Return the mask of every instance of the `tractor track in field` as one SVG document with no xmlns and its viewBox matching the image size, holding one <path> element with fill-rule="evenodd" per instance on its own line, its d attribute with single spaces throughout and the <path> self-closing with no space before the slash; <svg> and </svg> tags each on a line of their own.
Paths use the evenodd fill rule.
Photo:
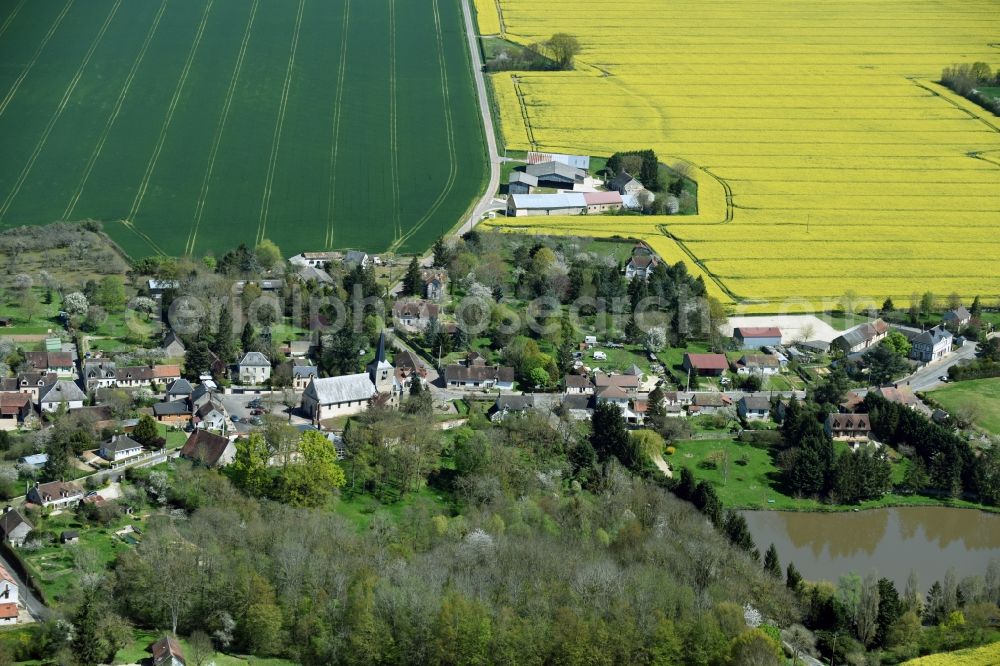
<svg viewBox="0 0 1000 666">
<path fill-rule="evenodd" d="M 444 202 L 453 188 L 457 175 L 457 155 L 455 145 L 453 119 L 450 103 L 450 95 L 448 87 L 447 67 L 444 55 L 443 33 L 440 16 L 438 0 L 433 0 L 433 8 L 439 67 L 441 74 L 441 85 L 444 103 L 447 144 L 449 156 L 449 173 L 442 191 L 424 215 L 404 234 L 399 237 L 389 248 L 389 252 L 395 252 L 410 238 L 423 227 Z"/>
<path fill-rule="evenodd" d="M 80 181 L 61 217 L 65 220 L 69 220 L 76 207 L 113 127 L 119 115 L 140 66 L 144 59 L 149 46 L 157 30 L 169 0 L 162 0 L 159 8 L 150 27 L 140 50 L 127 76 L 112 112 L 109 116 L 101 135 L 87 163 Z"/>
<path fill-rule="evenodd" d="M 389 0 L 388 6 L 389 10 L 389 120 L 390 124 L 389 139 L 389 153 L 390 181 L 392 193 L 393 207 L 394 240 L 398 240 L 402 235 L 402 228 L 400 208 L 400 192 L 398 156 L 397 88 L 396 55 L 396 35 L 395 0 Z"/>
<path fill-rule="evenodd" d="M 305 0 L 299 0 L 295 26 L 289 52 L 289 56 L 275 128 L 272 143 L 272 147 L 264 190 L 262 194 L 261 209 L 258 227 L 257 238 L 258 245 L 264 238 L 266 233 L 267 221 L 277 164 L 291 83 L 298 47 Z"/>
<path fill-rule="evenodd" d="M 178 104 L 203 37 L 208 18 L 215 0 L 208 0 L 191 47 L 169 104 L 166 116 L 162 125 L 155 148 L 149 159 L 145 172 L 126 219 L 132 225 L 141 206 L 167 137 Z"/>
<path fill-rule="evenodd" d="M 189 233 L 185 248 L 185 255 L 190 256 L 194 250 L 207 199 L 216 162 L 238 82 L 245 58 L 260 0 L 254 0 L 252 5 L 236 62 L 224 102 L 217 129 L 213 139 L 198 201 L 192 228 Z"/>
<path fill-rule="evenodd" d="M 38 158 L 44 148 L 53 129 L 65 110 L 80 80 L 94 53 L 102 41 L 113 19 L 121 5 L 122 0 L 117 0 L 113 6 L 89 48 L 66 89 L 55 112 L 47 124 L 28 161 L 23 168 L 11 191 L 0 207 L 0 223 L 2 221 L 14 199 L 20 191 Z"/>
<path fill-rule="evenodd" d="M 28 0 L 21 0 L 1 26 L 0 27 L 0 37 L 2 37 L 27 1 Z"/>
<path fill-rule="evenodd" d="M 0 116 L 2 116 L 10 102 L 16 94 L 24 80 L 36 63 L 39 57 L 60 25 L 73 4 L 74 0 L 68 0 L 66 4 L 58 15 L 38 46 L 32 56 L 19 75 L 2 101 L 0 101 Z"/>
<path fill-rule="evenodd" d="M 344 83 L 346 72 L 348 33 L 351 0 L 345 0 L 342 24 L 342 33 L 340 59 L 338 64 L 337 87 L 332 118 L 332 139 L 330 155 L 330 176 L 328 196 L 328 218 L 325 239 L 325 246 L 328 250 L 333 246 L 334 232 L 334 223 L 333 216 L 335 204 L 336 182 L 336 167 L 339 151 L 339 143 L 340 123 L 343 100 Z"/>
</svg>

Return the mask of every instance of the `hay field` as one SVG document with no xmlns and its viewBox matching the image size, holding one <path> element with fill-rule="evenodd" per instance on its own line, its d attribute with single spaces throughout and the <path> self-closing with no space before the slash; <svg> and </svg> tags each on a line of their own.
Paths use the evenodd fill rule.
<svg viewBox="0 0 1000 666">
<path fill-rule="evenodd" d="M 607 155 L 616 150 L 653 147 L 665 161 L 683 160 L 697 167 L 699 216 L 653 219 L 607 218 L 576 221 L 592 233 L 602 224 L 604 234 L 624 233 L 631 224 L 657 228 L 663 240 L 695 258 L 730 300 L 758 309 L 778 308 L 788 298 L 813 302 L 834 301 L 850 289 L 880 302 L 889 295 L 902 304 L 915 292 L 1000 297 L 1000 119 L 931 82 L 947 64 L 981 60 L 1000 66 L 1000 0 L 982 0 L 945 4 L 928 0 L 749 0 L 738 4 L 697 0 L 637 0 L 618 11 L 597 0 L 499 0 L 503 20 L 488 19 L 511 40 L 530 44 L 561 31 L 577 35 L 583 46 L 575 71 L 503 73 L 492 75 L 500 120 L 508 148 L 578 151 Z M 573 220 L 534 219 L 541 226 L 574 227 Z"/>
<path fill-rule="evenodd" d="M 479 194 L 486 177 L 485 149 L 459 0 L 203 0 L 199 2 L 155 0 L 0 0 L 0 227 L 90 218 L 105 221 L 105 228 L 131 255 L 220 253 L 238 243 L 271 238 L 288 254 L 304 250 L 353 247 L 372 251 L 425 249 L 439 234 L 453 226 Z"/>
</svg>

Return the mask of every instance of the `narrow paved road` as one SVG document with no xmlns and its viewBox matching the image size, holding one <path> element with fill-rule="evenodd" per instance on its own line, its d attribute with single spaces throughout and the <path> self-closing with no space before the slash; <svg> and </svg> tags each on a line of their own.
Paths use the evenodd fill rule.
<svg viewBox="0 0 1000 666">
<path fill-rule="evenodd" d="M 490 166 L 490 177 L 487 189 L 474 208 L 469 219 L 457 230 L 457 234 L 461 235 L 471 230 L 488 210 L 496 207 L 493 203 L 493 198 L 500 186 L 501 160 L 497 147 L 496 138 L 485 81 L 481 53 L 478 43 L 478 34 L 471 9 L 469 0 L 462 0 L 462 9 L 465 21 L 466 31 L 474 78 L 488 151 Z"/>
<path fill-rule="evenodd" d="M 907 386 L 914 391 L 925 391 L 942 386 L 944 382 L 940 381 L 939 377 L 948 375 L 948 369 L 962 361 L 974 358 L 977 350 L 976 343 L 969 341 L 961 348 L 949 355 L 941 361 L 931 363 L 897 383 L 901 386 Z"/>
<path fill-rule="evenodd" d="M 38 621 L 42 621 L 48 618 L 49 611 L 34 594 L 17 572 L 10 564 L 7 560 L 6 556 L 0 553 L 0 561 L 14 579 L 18 586 L 19 603 Z"/>
</svg>

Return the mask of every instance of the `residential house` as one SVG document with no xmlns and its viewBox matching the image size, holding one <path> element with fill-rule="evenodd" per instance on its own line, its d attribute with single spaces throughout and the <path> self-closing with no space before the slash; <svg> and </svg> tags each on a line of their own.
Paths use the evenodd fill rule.
<svg viewBox="0 0 1000 666">
<path fill-rule="evenodd" d="M 131 458 L 141 454 L 143 448 L 141 444 L 126 435 L 113 435 L 111 438 L 103 442 L 98 451 L 99 456 L 110 462 L 117 462 Z"/>
<path fill-rule="evenodd" d="M 5 391 L 17 391 L 28 395 L 33 404 L 37 404 L 42 390 L 46 387 L 53 385 L 59 378 L 55 373 L 22 372 L 15 378 L 3 378 L 0 382 L 0 388 Z"/>
<path fill-rule="evenodd" d="M 239 380 L 242 384 L 253 385 L 261 385 L 265 383 L 270 379 L 271 373 L 271 363 L 264 354 L 254 351 L 246 353 L 242 359 L 238 362 L 238 374 Z"/>
<path fill-rule="evenodd" d="M 187 424 L 191 420 L 192 414 L 186 399 L 184 400 L 170 400 L 154 404 L 152 408 L 154 417 L 159 422 L 177 426 L 182 426 Z"/>
<path fill-rule="evenodd" d="M 187 379 L 181 378 L 172 382 L 167 389 L 165 395 L 166 401 L 186 401 L 190 398 L 194 391 L 193 387 Z"/>
<path fill-rule="evenodd" d="M 563 381 L 566 395 L 593 395 L 595 388 L 593 383 L 589 377 L 574 374 L 570 374 L 565 376 Z"/>
<path fill-rule="evenodd" d="M 589 171 L 591 158 L 588 156 L 552 153 L 546 153 L 534 151 L 529 151 L 526 157 L 526 161 L 529 165 L 534 164 L 540 164 L 550 162 L 556 162 L 570 166 L 583 171 Z"/>
<path fill-rule="evenodd" d="M 493 406 L 489 411 L 490 420 L 494 422 L 499 422 L 511 416 L 523 416 L 530 412 L 536 408 L 536 400 L 534 394 L 527 394 L 523 395 L 502 395 L 498 396 Z"/>
<path fill-rule="evenodd" d="M 153 366 L 130 366 L 115 369 L 114 386 L 118 388 L 147 388 L 156 385 L 167 385 L 180 378 L 180 365 L 155 365 Z"/>
<path fill-rule="evenodd" d="M 514 380 L 514 369 L 506 366 L 478 364 L 474 365 L 447 365 L 444 371 L 445 384 L 448 388 L 464 390 L 512 390 Z"/>
<path fill-rule="evenodd" d="M 626 279 L 631 280 L 635 278 L 646 280 L 659 263 L 658 259 L 651 249 L 643 244 L 638 244 L 633 247 L 629 261 L 625 264 L 625 275 Z"/>
<path fill-rule="evenodd" d="M 295 340 L 289 341 L 285 350 L 287 355 L 294 359 L 303 359 L 309 357 L 315 348 L 314 342 L 310 339 L 304 339 L 302 340 Z"/>
<path fill-rule="evenodd" d="M 84 491 L 76 484 L 71 482 L 54 481 L 46 483 L 37 483 L 27 492 L 27 501 L 43 507 L 54 507 L 59 508 L 78 503 L 83 499 Z"/>
<path fill-rule="evenodd" d="M 447 272 L 439 269 L 420 269 L 420 276 L 423 286 L 424 297 L 428 300 L 436 302 L 442 301 L 445 297 L 448 278 Z"/>
<path fill-rule="evenodd" d="M 824 425 L 824 429 L 828 436 L 835 440 L 850 441 L 867 441 L 870 436 L 871 428 L 869 414 L 853 414 L 833 413 L 828 415 Z"/>
<path fill-rule="evenodd" d="M 739 375 L 743 376 L 756 375 L 762 377 L 767 376 L 771 376 L 779 374 L 781 366 L 780 361 L 776 356 L 765 354 L 745 354 L 732 364 L 733 370 Z"/>
<path fill-rule="evenodd" d="M 872 390 L 887 400 L 907 407 L 912 410 L 920 412 L 925 415 L 930 416 L 932 412 L 909 388 L 903 387 L 881 387 Z"/>
<path fill-rule="evenodd" d="M 629 395 L 633 395 L 637 393 L 640 387 L 640 382 L 639 377 L 633 374 L 612 375 L 606 374 L 597 374 L 594 378 L 594 384 L 596 388 L 595 393 L 599 394 L 602 389 L 611 386 L 617 387 Z"/>
<path fill-rule="evenodd" d="M 689 392 L 677 391 L 668 391 L 664 393 L 664 404 L 667 406 L 672 406 L 685 407 L 691 404 L 693 399 L 694 394 Z"/>
<path fill-rule="evenodd" d="M 318 368 L 306 362 L 293 362 L 291 367 L 292 379 L 292 385 L 295 390 L 304 390 L 312 380 L 318 378 Z"/>
<path fill-rule="evenodd" d="M 309 416 L 316 423 L 332 418 L 351 415 L 366 411 L 371 401 L 378 393 L 367 372 L 349 375 L 325 378 L 316 378 L 310 381 L 302 396 L 302 408 Z"/>
<path fill-rule="evenodd" d="M 507 216 L 511 217 L 555 215 L 553 216 L 579 215 L 585 213 L 587 209 L 587 204 L 584 195 L 579 193 L 558 193 L 554 194 L 512 194 L 507 197 Z"/>
<path fill-rule="evenodd" d="M 407 384 L 412 378 L 417 377 L 423 382 L 429 373 L 427 367 L 424 363 L 416 354 L 408 350 L 403 350 L 395 354 L 393 363 L 395 371 L 396 380 L 402 385 Z"/>
<path fill-rule="evenodd" d="M 688 372 L 703 376 L 721 376 L 729 366 L 728 358 L 723 354 L 699 354 L 685 353 L 683 359 L 683 369 Z"/>
<path fill-rule="evenodd" d="M 513 171 L 509 174 L 508 181 L 508 194 L 529 194 L 532 188 L 538 186 L 538 177 L 523 171 Z"/>
<path fill-rule="evenodd" d="M 889 325 L 881 319 L 877 319 L 872 322 L 862 324 L 846 331 L 832 341 L 831 346 L 846 354 L 852 354 L 864 351 L 885 338 L 889 331 Z"/>
<path fill-rule="evenodd" d="M 113 360 L 100 359 L 89 359 L 84 361 L 82 371 L 82 376 L 86 391 L 89 393 L 99 389 L 114 387 L 116 384 L 116 375 L 117 365 Z"/>
<path fill-rule="evenodd" d="M 740 398 L 737 404 L 737 413 L 741 419 L 746 421 L 761 420 L 767 420 L 770 416 L 771 406 L 770 401 L 766 395 L 755 394 L 757 395 L 746 395 Z"/>
<path fill-rule="evenodd" d="M 30 351 L 25 353 L 25 366 L 37 372 L 44 373 L 53 373 L 62 378 L 71 378 L 76 376 L 73 354 L 69 352 L 59 351 Z"/>
<path fill-rule="evenodd" d="M 32 406 L 30 397 L 24 393 L 3 391 L 5 392 L 0 392 L 0 430 L 8 431 L 13 430 L 23 425 L 25 420 L 32 411 Z"/>
<path fill-rule="evenodd" d="M 563 394 L 561 401 L 561 410 L 572 419 L 577 420 L 589 420 L 593 414 L 593 407 L 594 399 L 592 395 L 582 394 Z"/>
<path fill-rule="evenodd" d="M 60 380 L 42 389 L 40 393 L 39 406 L 42 412 L 55 412 L 64 407 L 68 410 L 82 408 L 87 397 L 74 381 Z"/>
<path fill-rule="evenodd" d="M 372 258 L 366 253 L 362 251 L 352 250 L 347 252 L 344 258 L 344 264 L 351 269 L 358 267 L 365 269 L 372 263 Z"/>
<path fill-rule="evenodd" d="M 782 344 L 782 331 L 777 327 L 736 327 L 734 330 L 734 339 L 741 349 L 748 350 L 755 349 L 759 349 L 766 346 L 776 346 Z"/>
<path fill-rule="evenodd" d="M 595 397 L 598 404 L 604 404 L 609 403 L 619 406 L 623 411 L 628 408 L 629 403 L 633 396 L 622 388 L 615 385 L 606 385 L 602 387 L 598 387 L 595 391 Z"/>
<path fill-rule="evenodd" d="M 721 393 L 716 393 L 695 393 L 692 397 L 691 403 L 688 407 L 689 414 L 694 415 L 713 415 L 724 411 L 732 405 L 731 399 L 727 396 Z"/>
<path fill-rule="evenodd" d="M 22 515 L 18 509 L 7 506 L 0 518 L 0 535 L 6 542 L 15 547 L 19 547 L 23 545 L 27 536 L 33 528 L 33 525 Z"/>
<path fill-rule="evenodd" d="M 573 190 L 576 185 L 585 183 L 586 171 L 560 162 L 550 161 L 533 164 L 529 164 L 525 169 L 526 173 L 536 178 L 539 187 L 554 188 L 564 190 Z"/>
<path fill-rule="evenodd" d="M 325 251 L 323 252 L 303 252 L 289 258 L 289 263 L 296 266 L 303 266 L 324 269 L 332 262 L 339 261 L 342 257 L 341 253 Z"/>
<path fill-rule="evenodd" d="M 971 322 L 972 316 L 970 312 L 963 306 L 959 306 L 958 308 L 944 312 L 943 319 L 944 324 L 954 329 L 965 327 Z"/>
<path fill-rule="evenodd" d="M 617 192 L 587 192 L 583 194 L 588 214 L 598 214 L 621 210 L 623 206 L 622 196 Z"/>
<path fill-rule="evenodd" d="M 951 332 L 941 325 L 925 331 L 911 340 L 910 358 L 924 363 L 936 361 L 941 359 L 951 352 L 954 338 Z"/>
<path fill-rule="evenodd" d="M 186 666 L 186 661 L 181 647 L 178 641 L 172 635 L 166 635 L 153 644 L 151 648 L 153 654 L 153 658 L 152 662 L 153 666 Z"/>
<path fill-rule="evenodd" d="M 6 567 L 0 565 L 0 624 L 16 624 L 18 616 L 17 606 L 19 601 L 19 588 L 18 584 Z"/>
<path fill-rule="evenodd" d="M 406 300 L 394 302 L 392 309 L 393 320 L 406 329 L 415 330 L 425 330 L 433 320 L 438 318 L 440 310 L 439 306 L 435 303 L 423 300 Z"/>
<path fill-rule="evenodd" d="M 222 431 L 227 427 L 228 417 L 226 410 L 223 404 L 213 396 L 193 409 L 192 418 L 192 423 L 196 429 L 218 431 Z"/>
<path fill-rule="evenodd" d="M 607 183 L 607 189 L 618 192 L 621 195 L 635 195 L 644 189 L 643 184 L 625 171 L 621 171 Z"/>
<path fill-rule="evenodd" d="M 231 463 L 235 456 L 236 450 L 234 442 L 228 438 L 202 430 L 195 430 L 188 438 L 180 450 L 181 457 L 197 462 L 206 467 L 213 468 L 223 467 Z"/>
<path fill-rule="evenodd" d="M 161 344 L 161 348 L 163 355 L 167 358 L 180 358 L 185 355 L 186 349 L 183 343 L 177 335 L 172 330 L 167 332 Z"/>
</svg>

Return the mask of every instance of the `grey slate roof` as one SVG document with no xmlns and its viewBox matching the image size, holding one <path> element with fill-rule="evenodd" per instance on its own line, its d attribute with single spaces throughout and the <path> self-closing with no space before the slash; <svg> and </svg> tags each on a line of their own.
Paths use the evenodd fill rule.
<svg viewBox="0 0 1000 666">
<path fill-rule="evenodd" d="M 314 377 L 318 376 L 317 367 L 308 365 L 295 365 L 291 368 L 293 376 L 297 378 Z"/>
<path fill-rule="evenodd" d="M 46 389 L 42 389 L 40 400 L 41 403 L 52 403 L 78 401 L 86 401 L 86 396 L 74 381 L 60 380 L 50 386 Z"/>
<path fill-rule="evenodd" d="M 183 378 L 181 378 L 176 380 L 172 383 L 167 391 L 167 395 L 189 396 L 193 394 L 194 390 L 189 381 Z"/>
<path fill-rule="evenodd" d="M 944 340 L 949 340 L 953 339 L 953 335 L 948 331 L 942 327 L 936 327 L 924 332 L 912 340 L 913 343 L 932 347 L 940 342 Z"/>
<path fill-rule="evenodd" d="M 153 411 L 155 416 L 185 415 L 190 413 L 185 401 L 181 400 L 157 403 L 153 405 Z"/>
<path fill-rule="evenodd" d="M 4 538 L 8 538 L 11 533 L 19 526 L 23 524 L 27 526 L 29 530 L 33 529 L 33 525 L 25 518 L 21 514 L 17 509 L 11 509 L 0 515 L 0 533 Z"/>
<path fill-rule="evenodd" d="M 512 184 L 517 183 L 522 183 L 533 187 L 538 185 L 538 177 L 527 172 L 517 171 L 512 171 L 509 175 L 508 182 Z"/>
<path fill-rule="evenodd" d="M 749 395 L 741 398 L 740 402 L 742 403 L 747 410 L 758 411 L 769 411 L 771 406 L 770 401 L 766 395 Z"/>
<path fill-rule="evenodd" d="M 253 367 L 270 367 L 270 362 L 265 355 L 259 352 L 248 352 L 241 360 L 239 364 L 240 366 Z"/>
<path fill-rule="evenodd" d="M 583 170 L 558 162 L 553 161 L 536 164 L 531 164 L 526 167 L 526 173 L 535 177 L 543 180 L 548 176 L 556 175 L 574 181 L 578 180 L 582 181 L 585 175 Z"/>
<path fill-rule="evenodd" d="M 304 392 L 318 402 L 325 405 L 367 400 L 373 397 L 376 393 L 375 387 L 367 373 L 361 373 L 334 377 L 313 379 Z"/>
<path fill-rule="evenodd" d="M 142 445 L 126 435 L 116 435 L 106 442 L 102 443 L 101 448 L 106 451 L 113 452 L 128 450 L 142 447 Z"/>
</svg>

